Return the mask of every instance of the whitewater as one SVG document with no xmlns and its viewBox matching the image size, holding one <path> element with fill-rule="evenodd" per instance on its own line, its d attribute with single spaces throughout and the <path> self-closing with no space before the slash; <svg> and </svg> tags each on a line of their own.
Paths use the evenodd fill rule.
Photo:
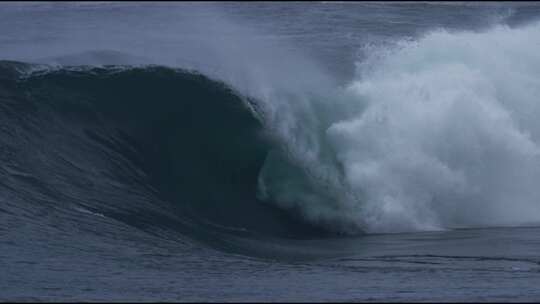
<svg viewBox="0 0 540 304">
<path fill-rule="evenodd" d="M 302 147 L 299 158 L 305 159 L 316 158 L 311 169 L 316 171 L 323 158 L 317 145 L 328 145 L 343 172 L 334 167 L 332 172 L 320 172 L 331 175 L 327 186 L 346 197 L 330 197 L 328 201 L 312 203 L 295 193 L 290 198 L 282 191 L 284 203 L 302 202 L 307 218 L 333 221 L 373 232 L 391 232 L 489 226 L 538 225 L 540 218 L 538 183 L 539 177 L 539 127 L 537 122 L 538 110 L 540 53 L 539 49 L 540 25 L 536 23 L 515 29 L 500 25 L 482 32 L 449 32 L 445 30 L 432 31 L 415 41 L 399 41 L 391 48 L 370 47 L 368 58 L 358 65 L 358 77 L 342 89 L 346 99 L 332 105 L 335 109 L 348 115 L 328 122 L 320 136 L 324 138 L 313 146 Z M 337 202 L 335 215 L 323 208 L 332 201 Z M 296 124 L 306 126 L 302 118 Z M 289 141 L 296 144 L 299 140 L 295 138 Z"/>
</svg>

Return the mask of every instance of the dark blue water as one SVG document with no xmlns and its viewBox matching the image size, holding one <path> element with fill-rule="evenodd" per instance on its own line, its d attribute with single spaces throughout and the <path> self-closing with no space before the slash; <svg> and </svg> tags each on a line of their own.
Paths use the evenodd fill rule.
<svg viewBox="0 0 540 304">
<path fill-rule="evenodd" d="M 0 4 L 0 269 L 0 300 L 25 301 L 539 301 L 540 281 L 540 125 L 537 120 L 540 85 L 540 6 L 536 3 L 371 3 L 82 3 Z"/>
</svg>

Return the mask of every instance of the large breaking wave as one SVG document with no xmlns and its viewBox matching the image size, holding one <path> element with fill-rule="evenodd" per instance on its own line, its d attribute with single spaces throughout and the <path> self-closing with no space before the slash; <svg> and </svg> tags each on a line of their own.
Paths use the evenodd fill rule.
<svg viewBox="0 0 540 304">
<path fill-rule="evenodd" d="M 140 226 L 178 224 L 185 230 L 212 227 L 229 231 L 266 234 L 288 237 L 309 237 L 329 233 L 396 232 L 486 226 L 538 224 L 540 220 L 539 98 L 540 94 L 540 25 L 534 24 L 517 28 L 499 26 L 483 32 L 463 32 L 433 31 L 414 41 L 401 41 L 390 47 L 370 46 L 370 56 L 358 65 L 358 77 L 344 87 L 329 84 L 324 76 L 281 80 L 275 70 L 266 75 L 262 69 L 248 75 L 249 82 L 233 71 L 206 76 L 190 71 L 154 66 L 56 67 L 2 61 L 0 71 L 0 89 L 2 124 L 2 185 L 11 195 L 28 196 L 28 200 L 61 201 Z"/>
</svg>

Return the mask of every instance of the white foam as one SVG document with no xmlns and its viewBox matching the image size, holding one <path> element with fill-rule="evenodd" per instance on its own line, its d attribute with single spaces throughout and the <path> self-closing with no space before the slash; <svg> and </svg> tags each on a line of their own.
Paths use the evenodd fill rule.
<svg viewBox="0 0 540 304">
<path fill-rule="evenodd" d="M 343 169 L 342 177 L 333 179 L 339 182 L 343 196 L 330 196 L 334 201 L 326 204 L 339 204 L 338 212 L 320 213 L 308 210 L 321 206 L 310 201 L 297 205 L 309 211 L 302 212 L 312 220 L 323 222 L 340 222 L 339 229 L 352 227 L 370 232 L 395 232 L 480 226 L 521 225 L 540 222 L 540 33 L 540 23 L 518 28 L 498 26 L 483 32 L 449 32 L 442 30 L 432 32 L 415 41 L 400 41 L 393 49 L 372 48 L 372 56 L 359 65 L 359 77 L 345 89 L 349 97 L 346 103 L 337 103 L 336 107 L 366 107 L 363 111 L 332 122 L 326 130 L 324 141 L 335 154 L 338 163 Z M 290 187 L 285 190 L 282 186 L 281 191 L 296 191 Z"/>
</svg>

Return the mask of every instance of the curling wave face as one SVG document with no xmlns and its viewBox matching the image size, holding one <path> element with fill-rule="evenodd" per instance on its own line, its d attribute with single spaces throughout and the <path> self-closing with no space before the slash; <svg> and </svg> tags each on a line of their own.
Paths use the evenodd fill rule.
<svg viewBox="0 0 540 304">
<path fill-rule="evenodd" d="M 188 237 L 216 242 L 216 233 L 239 234 L 245 236 L 312 237 L 324 232 L 291 216 L 271 205 L 260 202 L 256 196 L 257 175 L 273 142 L 265 135 L 261 124 L 249 107 L 250 101 L 244 100 L 225 85 L 196 73 L 161 67 L 70 67 L 58 68 L 5 61 L 0 64 L 0 97 L 2 101 L 2 162 L 3 196 L 18 197 L 11 203 L 10 213 L 26 209 L 16 203 L 21 199 L 32 205 L 45 203 L 50 209 L 80 210 L 115 219 L 142 229 L 184 233 Z"/>
</svg>

